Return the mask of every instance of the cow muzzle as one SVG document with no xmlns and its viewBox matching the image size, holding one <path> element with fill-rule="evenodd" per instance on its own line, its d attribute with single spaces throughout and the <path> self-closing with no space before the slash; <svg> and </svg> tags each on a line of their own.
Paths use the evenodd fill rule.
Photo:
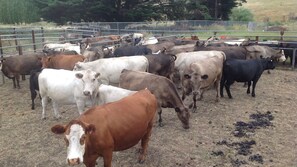
<svg viewBox="0 0 297 167">
<path fill-rule="evenodd" d="M 86 96 L 90 96 L 91 95 L 90 91 L 85 91 L 82 93 Z"/>
<path fill-rule="evenodd" d="M 80 164 L 80 159 L 78 158 L 74 158 L 72 159 L 68 159 L 68 165 L 72 166 Z"/>
</svg>

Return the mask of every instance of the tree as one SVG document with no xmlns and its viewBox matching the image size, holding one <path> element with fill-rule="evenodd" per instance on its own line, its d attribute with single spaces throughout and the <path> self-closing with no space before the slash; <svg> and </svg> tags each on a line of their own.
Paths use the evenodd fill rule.
<svg viewBox="0 0 297 167">
<path fill-rule="evenodd" d="M 177 0 L 106 0 L 33 0 L 41 10 L 42 17 L 47 20 L 62 24 L 68 21 L 90 21 L 113 22 L 117 21 L 122 22 L 135 22 L 157 20 L 195 20 L 216 19 L 220 18 L 225 20 L 228 19 L 232 8 L 238 6 L 242 3 L 246 2 L 246 0 Z"/>
<path fill-rule="evenodd" d="M 19 0 L 9 0 L 11 1 L 5 0 L 0 0 L 0 22 L 3 23 L 9 24 L 20 23 L 29 23 L 38 21 L 40 18 L 37 7 L 32 2 L 32 0 L 21 1 Z"/>
<path fill-rule="evenodd" d="M 253 15 L 250 10 L 247 9 L 242 7 L 236 7 L 238 8 L 234 8 L 233 7 L 232 12 L 230 16 L 230 20 L 235 21 L 253 21 Z"/>
</svg>

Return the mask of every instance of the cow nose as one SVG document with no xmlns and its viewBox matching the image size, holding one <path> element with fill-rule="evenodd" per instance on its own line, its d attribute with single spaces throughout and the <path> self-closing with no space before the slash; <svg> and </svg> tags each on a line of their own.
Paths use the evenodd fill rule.
<svg viewBox="0 0 297 167">
<path fill-rule="evenodd" d="M 85 96 L 89 96 L 90 95 L 90 91 L 85 91 L 83 92 Z"/>
<path fill-rule="evenodd" d="M 68 164 L 72 166 L 72 165 L 76 165 L 80 164 L 80 162 L 79 158 L 75 158 L 73 159 L 68 159 Z"/>
</svg>

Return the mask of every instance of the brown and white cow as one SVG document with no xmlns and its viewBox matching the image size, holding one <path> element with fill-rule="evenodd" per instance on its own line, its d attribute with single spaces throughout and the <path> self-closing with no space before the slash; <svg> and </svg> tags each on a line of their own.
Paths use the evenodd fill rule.
<svg viewBox="0 0 297 167">
<path fill-rule="evenodd" d="M 172 81 L 165 77 L 152 74 L 145 72 L 129 70 L 124 69 L 121 74 L 120 77 L 120 81 L 119 86 L 126 89 L 137 91 L 142 89 L 147 88 L 155 95 L 158 100 L 159 108 L 158 106 L 159 122 L 159 126 L 163 126 L 161 114 L 162 114 L 162 108 L 160 107 L 169 108 L 174 108 L 176 112 L 178 117 L 182 123 L 183 128 L 188 129 L 189 127 L 189 119 L 190 115 L 188 111 L 188 108 L 186 108 L 178 93 L 176 88 Z"/>
<path fill-rule="evenodd" d="M 41 65 L 40 56 L 43 56 L 43 53 L 38 53 L 30 55 L 15 56 L 5 57 L 1 59 L 1 68 L 0 68 L 4 75 L 8 78 L 13 80 L 13 87 L 16 88 L 16 87 L 20 88 L 19 82 L 20 78 L 20 75 L 30 75 L 30 72 L 33 70 L 37 70 L 41 69 Z"/>
<path fill-rule="evenodd" d="M 144 162 L 147 152 L 148 143 L 150 138 L 157 106 L 157 101 L 154 95 L 149 90 L 145 89 L 124 98 L 118 101 L 99 106 L 94 107 L 88 110 L 78 118 L 69 122 L 67 125 L 56 125 L 51 128 L 52 132 L 56 134 L 64 134 L 67 147 L 67 161 L 69 165 L 75 165 L 83 162 L 87 167 L 95 167 L 96 163 L 96 159 L 100 156 L 102 156 L 104 161 L 104 167 L 111 167 L 112 157 L 113 151 L 120 151 L 125 150 L 137 144 L 141 139 L 141 146 L 140 155 L 138 160 L 141 164 Z"/>
<path fill-rule="evenodd" d="M 50 56 L 42 57 L 41 61 L 42 63 L 42 68 L 49 68 L 58 69 L 73 70 L 75 63 L 79 62 L 83 62 L 85 58 L 81 55 L 60 55 L 56 56 Z"/>
<path fill-rule="evenodd" d="M 182 81 L 183 88 L 182 99 L 184 100 L 186 95 L 193 93 L 193 112 L 195 112 L 197 108 L 196 103 L 197 99 L 197 95 L 201 100 L 203 98 L 203 94 L 205 90 L 209 89 L 214 86 L 216 90 L 216 100 L 218 103 L 219 99 L 219 96 L 220 82 L 222 75 L 223 68 L 223 64 L 225 60 L 225 56 L 215 56 L 213 57 L 205 58 L 192 63 L 186 69 Z"/>
</svg>

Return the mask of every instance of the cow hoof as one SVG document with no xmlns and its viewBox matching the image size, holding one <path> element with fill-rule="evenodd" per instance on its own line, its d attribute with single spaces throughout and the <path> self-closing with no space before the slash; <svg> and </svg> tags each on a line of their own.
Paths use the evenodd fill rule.
<svg viewBox="0 0 297 167">
<path fill-rule="evenodd" d="M 252 97 L 255 97 L 255 94 L 253 94 Z"/>
<path fill-rule="evenodd" d="M 58 120 L 62 118 L 60 115 L 54 118 L 56 119 L 57 120 Z"/>
<path fill-rule="evenodd" d="M 139 158 L 138 163 L 143 164 L 145 160 L 144 159 L 140 159 Z"/>
<path fill-rule="evenodd" d="M 193 108 L 192 112 L 195 113 L 196 113 L 197 108 Z"/>
<path fill-rule="evenodd" d="M 40 119 L 45 120 L 46 120 L 46 117 L 43 117 Z"/>
<path fill-rule="evenodd" d="M 163 123 L 159 123 L 159 127 L 163 127 L 165 125 Z"/>
</svg>

